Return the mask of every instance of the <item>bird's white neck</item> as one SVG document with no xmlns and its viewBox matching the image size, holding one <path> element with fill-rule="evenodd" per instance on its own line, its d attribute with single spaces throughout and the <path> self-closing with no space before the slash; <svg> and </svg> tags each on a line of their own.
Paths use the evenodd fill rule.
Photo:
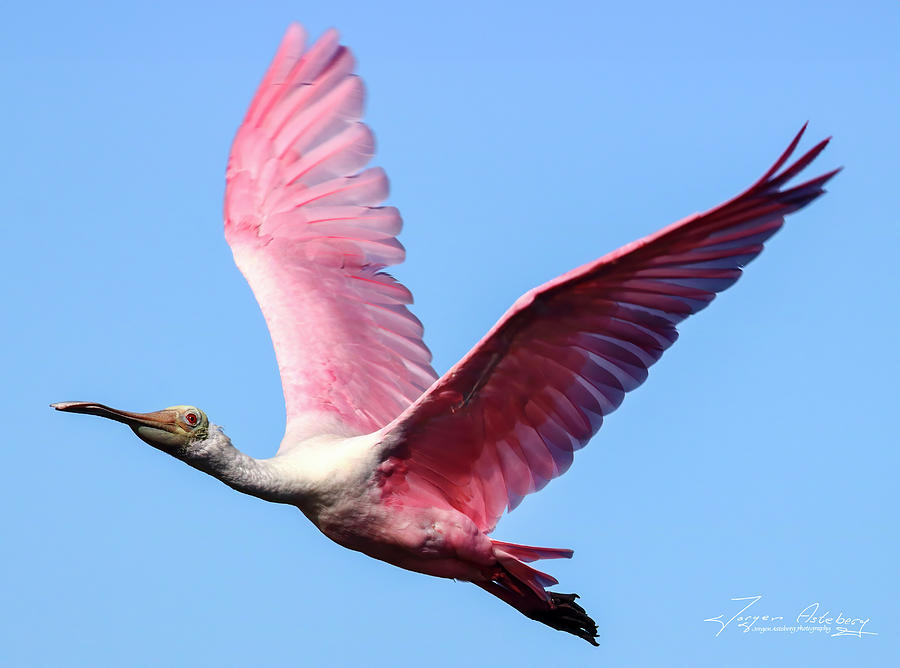
<svg viewBox="0 0 900 668">
<path fill-rule="evenodd" d="M 238 450 L 218 426 L 210 424 L 208 437 L 194 443 L 183 458 L 186 463 L 217 478 L 235 490 L 273 502 L 286 503 L 294 503 L 298 491 L 279 475 L 268 460 L 258 460 Z"/>
</svg>

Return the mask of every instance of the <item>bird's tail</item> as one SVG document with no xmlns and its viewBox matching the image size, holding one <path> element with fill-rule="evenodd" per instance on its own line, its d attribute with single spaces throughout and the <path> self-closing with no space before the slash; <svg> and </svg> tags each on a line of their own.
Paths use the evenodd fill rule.
<svg viewBox="0 0 900 668">
<path fill-rule="evenodd" d="M 547 587 L 558 584 L 555 578 L 524 563 L 542 559 L 571 558 L 573 550 L 525 546 L 492 540 L 494 554 L 497 559 L 497 565 L 489 575 L 490 579 L 476 584 L 518 610 L 530 618 L 554 628 L 581 637 L 596 647 L 597 625 L 575 601 L 577 595 L 548 591 Z"/>
</svg>

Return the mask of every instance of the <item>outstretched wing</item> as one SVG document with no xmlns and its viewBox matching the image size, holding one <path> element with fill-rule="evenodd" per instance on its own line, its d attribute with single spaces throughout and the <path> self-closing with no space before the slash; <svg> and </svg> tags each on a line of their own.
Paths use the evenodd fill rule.
<svg viewBox="0 0 900 668">
<path fill-rule="evenodd" d="M 289 424 L 308 416 L 316 426 L 328 421 L 349 434 L 371 432 L 390 422 L 436 379 L 420 322 L 406 309 L 413 297 L 403 285 L 381 270 L 404 260 L 404 249 L 396 239 L 402 221 L 396 208 L 378 206 L 388 195 L 388 180 L 380 168 L 363 169 L 374 153 L 373 133 L 361 121 L 364 92 L 361 80 L 353 74 L 354 60 L 332 29 L 304 51 L 305 31 L 296 23 L 289 28 L 253 100 L 234 141 L 228 165 L 225 204 L 225 234 L 237 264 L 253 290 L 269 327 L 281 375 Z"/>
<path fill-rule="evenodd" d="M 784 216 L 802 208 L 823 193 L 823 186 L 838 170 L 789 189 L 781 188 L 819 154 L 829 140 L 823 141 L 778 174 L 798 144 L 802 129 L 787 150 L 760 180 L 740 196 L 708 212 L 689 217 L 524 294 L 471 351 L 384 431 L 389 442 L 396 443 L 379 469 L 379 481 L 386 503 L 449 505 L 468 515 L 483 531 L 491 531 L 506 507 L 514 508 L 525 495 L 538 490 L 570 467 L 574 451 L 585 445 L 628 392 L 645 381 L 649 368 L 677 338 L 676 324 L 704 307 L 739 278 L 742 268 L 762 251 L 763 245 L 783 224 Z"/>
</svg>

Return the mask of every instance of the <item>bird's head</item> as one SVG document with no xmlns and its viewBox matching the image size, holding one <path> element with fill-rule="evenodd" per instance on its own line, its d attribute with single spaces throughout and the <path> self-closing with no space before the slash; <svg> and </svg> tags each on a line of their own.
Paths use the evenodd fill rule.
<svg viewBox="0 0 900 668">
<path fill-rule="evenodd" d="M 98 403 L 86 402 L 61 402 L 50 405 L 60 411 L 94 415 L 114 420 L 128 425 L 140 439 L 154 447 L 183 460 L 189 454 L 192 444 L 206 439 L 209 433 L 209 422 L 205 413 L 196 407 L 180 405 L 149 413 L 136 413 L 114 409 Z"/>
</svg>

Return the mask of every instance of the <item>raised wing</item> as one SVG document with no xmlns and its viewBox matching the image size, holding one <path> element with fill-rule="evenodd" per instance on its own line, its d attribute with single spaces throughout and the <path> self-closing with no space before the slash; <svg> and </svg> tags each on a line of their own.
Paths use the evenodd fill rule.
<svg viewBox="0 0 900 668">
<path fill-rule="evenodd" d="M 738 197 L 708 212 L 689 217 L 524 294 L 473 349 L 385 431 L 387 439 L 395 444 L 379 471 L 379 480 L 386 503 L 449 505 L 468 515 L 484 531 L 492 530 L 505 507 L 514 508 L 525 495 L 538 490 L 570 467 L 574 451 L 585 445 L 628 392 L 645 381 L 649 368 L 677 338 L 676 324 L 704 307 L 739 278 L 742 268 L 762 251 L 764 242 L 783 225 L 784 216 L 802 208 L 823 193 L 823 186 L 837 170 L 787 190 L 781 188 L 819 154 L 829 140 L 823 141 L 779 174 L 804 133 L 802 129 L 782 156 L 758 182 Z"/>
<path fill-rule="evenodd" d="M 305 33 L 296 23 L 289 28 L 253 100 L 234 141 L 228 165 L 225 204 L 225 234 L 237 264 L 253 290 L 268 325 L 281 374 L 289 425 L 305 418 L 319 430 L 326 422 L 348 434 L 373 432 L 391 421 L 435 380 L 430 353 L 422 341 L 423 327 L 405 306 L 413 301 L 409 290 L 380 269 L 404 260 L 404 249 L 395 238 L 403 224 L 396 208 L 377 206 L 388 196 L 388 179 L 379 167 L 359 172 L 373 156 L 374 142 L 370 129 L 359 121 L 363 110 L 363 84 L 353 73 L 354 59 L 332 29 L 304 51 Z"/>
</svg>

